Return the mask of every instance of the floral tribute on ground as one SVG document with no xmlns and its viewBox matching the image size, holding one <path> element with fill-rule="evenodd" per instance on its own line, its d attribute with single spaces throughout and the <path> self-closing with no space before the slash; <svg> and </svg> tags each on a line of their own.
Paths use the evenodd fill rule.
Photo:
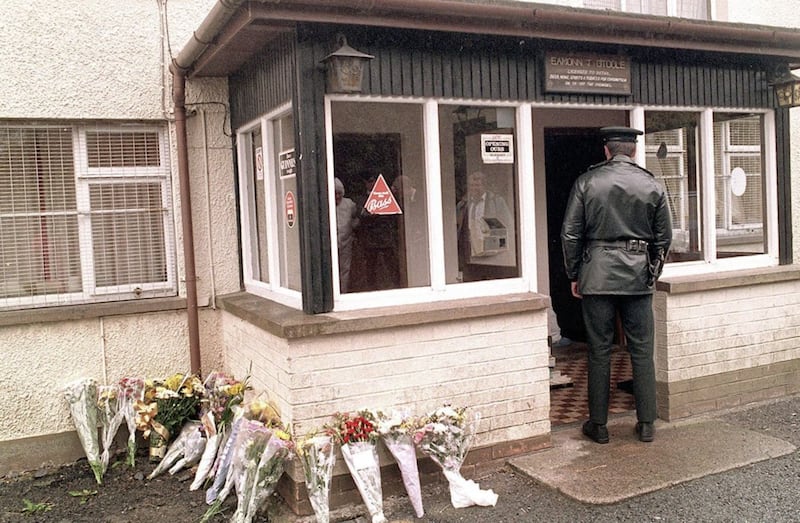
<svg viewBox="0 0 800 523">
<path fill-rule="evenodd" d="M 444 406 L 428 414 L 422 421 L 414 436 L 414 440 L 422 452 L 428 456 L 441 467 L 449 485 L 452 505 L 457 509 L 474 505 L 487 506 L 494 506 L 499 498 L 492 490 L 481 490 L 478 484 L 471 480 L 467 480 L 461 475 L 460 470 L 472 442 L 479 415 L 477 414 L 470 418 L 466 415 L 466 409 Z"/>
<path fill-rule="evenodd" d="M 363 410 L 353 414 L 347 413 L 335 413 L 333 422 L 327 426 L 327 431 L 341 446 L 342 456 L 371 517 L 372 523 L 385 523 L 387 520 L 383 512 L 383 505 L 380 466 L 377 450 L 377 443 L 379 436 L 374 424 L 374 415 L 369 411 Z"/>
<path fill-rule="evenodd" d="M 495 506 L 498 496 L 491 490 L 482 490 L 478 484 L 462 477 L 460 470 L 473 441 L 479 414 L 467 415 L 466 408 L 442 407 L 418 418 L 406 410 L 362 410 L 350 413 L 336 413 L 328 424 L 308 432 L 295 444 L 288 426 L 284 424 L 276 405 L 260 396 L 246 403 L 247 379 L 241 381 L 222 373 L 212 373 L 202 382 L 194 375 L 177 373 L 165 379 L 124 378 L 115 384 L 99 386 L 93 379 L 82 379 L 66 386 L 64 392 L 78 435 L 97 483 L 101 483 L 110 459 L 112 442 L 123 422 L 127 424 L 129 435 L 124 461 L 133 466 L 137 448 L 136 432 L 140 431 L 148 444 L 150 459 L 156 463 L 148 480 L 168 471 L 171 475 L 189 467 L 194 471 L 190 490 L 206 488 L 206 501 L 210 506 L 202 522 L 227 509 L 222 505 L 231 492 L 235 492 L 236 506 L 231 522 L 243 523 L 253 522 L 274 493 L 287 461 L 296 456 L 300 459 L 310 502 L 318 523 L 330 523 L 329 495 L 338 447 L 373 523 L 385 523 L 378 446 L 381 440 L 398 465 L 407 494 L 417 517 L 424 517 L 417 457 L 417 449 L 440 466 L 448 482 L 452 506 L 458 508 L 472 506 Z"/>
<path fill-rule="evenodd" d="M 302 465 L 308 496 L 318 523 L 329 523 L 330 519 L 329 496 L 330 488 L 335 462 L 335 448 L 333 436 L 312 431 L 296 443 L 296 452 Z"/>
<path fill-rule="evenodd" d="M 385 445 L 397 463 L 400 470 L 406 492 L 418 518 L 424 517 L 416 450 L 413 436 L 418 426 L 419 420 L 411 415 L 407 410 L 394 410 L 388 414 L 382 411 L 378 411 L 374 414 L 377 421 L 377 429 Z"/>
</svg>

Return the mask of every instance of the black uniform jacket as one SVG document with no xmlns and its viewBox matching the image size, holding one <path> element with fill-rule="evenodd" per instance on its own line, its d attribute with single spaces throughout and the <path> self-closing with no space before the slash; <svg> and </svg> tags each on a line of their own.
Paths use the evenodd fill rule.
<svg viewBox="0 0 800 523">
<path fill-rule="evenodd" d="M 672 226 L 667 198 L 663 187 L 650 172 L 638 166 L 628 156 L 618 155 L 609 160 L 594 166 L 576 180 L 570 195 L 562 227 L 561 236 L 566 273 L 571 281 L 578 280 L 578 289 L 581 294 L 612 294 L 631 295 L 652 293 L 654 280 L 650 276 L 651 265 L 658 256 L 665 257 L 672 240 Z M 645 240 L 648 246 L 643 251 L 622 246 L 628 240 Z"/>
</svg>

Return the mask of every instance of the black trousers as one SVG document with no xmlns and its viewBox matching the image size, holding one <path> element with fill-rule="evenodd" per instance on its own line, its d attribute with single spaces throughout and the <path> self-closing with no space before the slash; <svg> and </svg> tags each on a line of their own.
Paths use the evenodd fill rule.
<svg viewBox="0 0 800 523">
<path fill-rule="evenodd" d="M 633 374 L 633 387 L 638 422 L 653 422 L 657 418 L 655 372 L 653 357 L 654 347 L 654 323 L 652 307 L 652 294 L 644 295 L 583 295 L 582 308 L 589 348 L 588 361 L 588 390 L 590 418 L 593 423 L 602 424 L 607 423 L 610 388 L 610 359 L 615 331 L 616 314 L 619 313 L 627 342 L 627 348 L 630 354 Z"/>
</svg>

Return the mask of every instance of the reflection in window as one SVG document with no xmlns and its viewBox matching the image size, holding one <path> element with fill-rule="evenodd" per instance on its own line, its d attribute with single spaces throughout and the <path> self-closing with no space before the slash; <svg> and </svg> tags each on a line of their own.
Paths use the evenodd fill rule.
<svg viewBox="0 0 800 523">
<path fill-rule="evenodd" d="M 517 233 L 519 229 L 516 219 L 517 186 L 515 172 L 515 110 L 511 108 L 443 105 L 439 109 L 443 211 L 445 223 L 445 270 L 447 283 L 465 282 L 516 277 L 520 276 Z"/>
<path fill-rule="evenodd" d="M 269 276 L 267 252 L 267 206 L 264 182 L 264 167 L 262 134 L 259 128 L 245 135 L 250 150 L 251 182 L 247 188 L 253 193 L 251 197 L 253 202 L 251 209 L 251 217 L 253 221 L 255 236 L 251 252 L 252 258 L 252 278 L 265 283 L 269 283 Z"/>
<path fill-rule="evenodd" d="M 717 258 L 764 253 L 765 249 L 764 236 L 763 174 L 762 117 L 758 115 L 727 113 L 714 113 L 714 144 L 717 250 Z"/>
<path fill-rule="evenodd" d="M 645 114 L 645 124 L 646 168 L 654 174 L 664 185 L 668 196 L 673 227 L 673 240 L 668 261 L 678 261 L 697 260 L 702 258 L 699 219 L 700 210 L 698 196 L 697 133 L 700 113 L 669 112 L 652 111 Z"/>
<path fill-rule="evenodd" d="M 342 240 L 337 245 L 341 293 L 347 293 L 429 286 L 430 280 L 424 151 L 422 106 L 418 104 L 333 102 L 331 106 L 334 158 L 334 177 L 341 185 L 341 197 L 337 194 L 337 220 L 350 220 L 336 224 Z M 355 216 L 340 207 L 345 199 L 353 202 L 357 212 Z M 347 228 L 353 231 L 352 245 L 346 241 Z"/>
</svg>

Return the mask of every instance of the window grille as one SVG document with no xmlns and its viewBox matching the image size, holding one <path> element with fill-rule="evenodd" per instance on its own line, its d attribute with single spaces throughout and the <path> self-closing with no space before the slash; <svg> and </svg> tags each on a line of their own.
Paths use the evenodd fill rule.
<svg viewBox="0 0 800 523">
<path fill-rule="evenodd" d="M 0 308 L 12 309 L 176 294 L 168 163 L 164 128 L 134 124 L 128 125 L 28 124 L 0 121 Z"/>
</svg>

